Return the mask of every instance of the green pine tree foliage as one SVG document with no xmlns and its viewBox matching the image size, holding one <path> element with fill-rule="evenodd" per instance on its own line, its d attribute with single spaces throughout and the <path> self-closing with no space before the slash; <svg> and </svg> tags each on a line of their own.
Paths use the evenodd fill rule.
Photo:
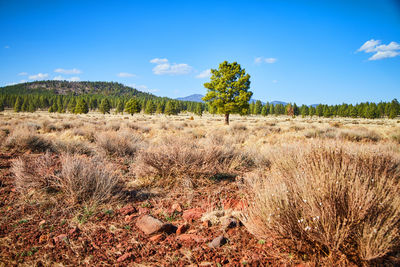
<svg viewBox="0 0 400 267">
<path fill-rule="evenodd" d="M 108 99 L 106 98 L 104 98 L 101 102 L 99 106 L 99 111 L 103 114 L 107 114 L 105 113 L 109 114 L 111 109 L 111 105 Z"/>
<path fill-rule="evenodd" d="M 253 94 L 250 90 L 250 75 L 245 72 L 237 62 L 229 63 L 225 61 L 220 64 L 218 69 L 211 69 L 211 74 L 210 82 L 203 84 L 208 91 L 203 100 L 209 103 L 216 108 L 218 113 L 225 114 L 225 123 L 229 125 L 229 115 L 234 113 L 247 114 L 249 107 L 249 100 Z"/>
<path fill-rule="evenodd" d="M 203 110 L 202 105 L 201 103 L 197 103 L 195 108 L 195 112 L 194 113 L 199 116 L 202 116 Z"/>
<path fill-rule="evenodd" d="M 262 109 L 263 105 L 262 107 L 262 102 L 259 100 L 258 99 L 255 103 L 254 112 L 254 114 L 258 115 L 261 114 Z"/>
<path fill-rule="evenodd" d="M 125 112 L 132 115 L 136 113 L 140 113 L 141 109 L 140 105 L 137 99 L 133 98 L 132 98 L 128 100 L 125 105 Z"/>
<path fill-rule="evenodd" d="M 16 112 L 20 112 L 22 107 L 22 101 L 20 97 L 18 96 L 15 102 L 14 107 L 14 111 Z"/>
<path fill-rule="evenodd" d="M 146 114 L 154 114 L 156 110 L 156 106 L 152 100 L 148 100 L 146 104 L 145 111 Z"/>
<path fill-rule="evenodd" d="M 80 98 L 81 99 L 78 99 L 75 109 L 74 108 L 75 114 L 87 114 L 89 112 L 89 108 L 88 105 L 84 99 Z"/>
<path fill-rule="evenodd" d="M 117 103 L 116 107 L 116 111 L 117 115 L 119 113 L 123 114 L 124 108 L 124 104 L 122 100 L 118 100 Z"/>
<path fill-rule="evenodd" d="M 67 110 L 71 113 L 75 113 L 76 102 L 75 98 L 71 98 L 67 106 Z"/>
</svg>

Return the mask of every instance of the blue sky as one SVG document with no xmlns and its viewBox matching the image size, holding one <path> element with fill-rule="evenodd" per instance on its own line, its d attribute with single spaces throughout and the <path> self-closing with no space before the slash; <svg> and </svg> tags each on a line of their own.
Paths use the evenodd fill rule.
<svg viewBox="0 0 400 267">
<path fill-rule="evenodd" d="M 263 1 L 259 0 L 237 1 L 56 1 L 10 1 L 0 0 L 0 85 L 43 79 L 63 79 L 88 81 L 117 81 L 161 96 L 176 97 L 207 92 L 203 85 L 208 79 L 208 69 L 217 68 L 219 63 L 225 60 L 239 62 L 251 76 L 251 89 L 254 93 L 254 98 L 266 101 L 278 100 L 303 104 L 324 103 L 331 104 L 400 99 L 400 5 L 395 1 Z"/>
</svg>

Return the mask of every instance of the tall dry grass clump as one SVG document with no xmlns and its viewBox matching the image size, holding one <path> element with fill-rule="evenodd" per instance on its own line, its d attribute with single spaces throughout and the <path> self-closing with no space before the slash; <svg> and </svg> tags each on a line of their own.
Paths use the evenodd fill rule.
<svg viewBox="0 0 400 267">
<path fill-rule="evenodd" d="M 6 138 L 4 146 L 8 149 L 15 149 L 21 151 L 32 150 L 30 151 L 37 152 L 54 151 L 54 148 L 52 142 L 43 137 L 36 133 L 36 131 L 23 125 L 15 128 L 7 138 Z"/>
<path fill-rule="evenodd" d="M 59 184 L 60 188 L 65 194 L 68 200 L 73 204 L 78 204 L 95 205 L 108 202 L 119 195 L 120 184 L 118 176 L 115 171 L 109 168 L 107 164 L 100 159 L 96 158 L 90 158 L 80 155 L 64 154 L 61 158 L 61 164 L 62 168 L 59 178 Z"/>
<path fill-rule="evenodd" d="M 134 156 L 137 150 L 141 147 L 142 143 L 142 137 L 137 134 L 127 130 L 123 130 L 121 131 L 110 131 L 98 133 L 96 136 L 96 143 L 102 151 L 109 155 L 120 156 L 120 157 L 127 156 Z"/>
<path fill-rule="evenodd" d="M 131 167 L 136 177 L 140 179 L 148 179 L 153 182 L 165 185 L 169 184 L 173 184 L 180 180 L 192 186 L 206 182 L 203 178 L 209 178 L 219 174 L 231 174 L 242 165 L 243 160 L 234 149 L 222 145 L 208 144 L 202 144 L 196 140 L 189 140 L 177 137 L 168 137 L 159 143 L 153 143 L 145 150 L 140 151 L 135 162 Z"/>
<path fill-rule="evenodd" d="M 250 206 L 246 214 L 245 224 L 253 234 L 263 239 L 274 238 L 275 242 L 290 246 L 292 250 L 310 255 L 317 253 L 322 258 L 335 261 L 342 257 L 366 263 L 377 263 L 400 247 L 400 197 L 399 193 L 400 165 L 399 158 L 395 155 L 383 152 L 364 146 L 345 145 L 340 143 L 322 144 L 311 146 L 304 145 L 290 149 L 282 150 L 277 152 L 270 170 L 249 175 L 251 189 Z"/>
<path fill-rule="evenodd" d="M 34 158 L 26 156 L 19 158 L 12 162 L 11 170 L 15 176 L 15 185 L 17 190 L 24 194 L 29 192 L 31 190 L 45 190 L 58 188 L 59 184 L 59 179 L 56 175 L 57 169 L 59 169 L 59 164 L 57 164 L 57 159 L 49 153 L 47 153 Z"/>
<path fill-rule="evenodd" d="M 49 191 L 47 189 L 63 193 L 65 197 L 65 202 L 72 206 L 81 204 L 90 205 L 95 205 L 111 201 L 119 196 L 120 183 L 118 175 L 104 162 L 100 159 L 96 158 L 89 158 L 85 156 L 76 154 L 63 154 L 59 157 L 53 156 L 47 153 L 35 158 L 26 156 L 22 157 L 14 161 L 11 169 L 15 176 L 15 181 L 16 189 L 24 195 L 30 191 L 37 192 Z"/>
</svg>

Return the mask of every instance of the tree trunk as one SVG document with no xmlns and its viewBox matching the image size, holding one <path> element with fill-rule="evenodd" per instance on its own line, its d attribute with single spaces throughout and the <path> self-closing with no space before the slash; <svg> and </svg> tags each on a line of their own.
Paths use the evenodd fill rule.
<svg viewBox="0 0 400 267">
<path fill-rule="evenodd" d="M 225 124 L 228 125 L 229 125 L 229 113 L 227 114 L 225 114 Z"/>
</svg>

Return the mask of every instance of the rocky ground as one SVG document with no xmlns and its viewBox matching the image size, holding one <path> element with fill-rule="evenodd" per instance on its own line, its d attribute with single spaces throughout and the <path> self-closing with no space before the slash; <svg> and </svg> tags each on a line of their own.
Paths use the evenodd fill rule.
<svg viewBox="0 0 400 267">
<path fill-rule="evenodd" d="M 27 265 L 48 266 L 58 263 L 69 266 L 88 265 L 113 265 L 122 266 L 140 264 L 148 266 L 219 266 L 224 265 L 239 266 L 243 265 L 260 266 L 276 263 L 269 252 L 274 249 L 272 243 L 256 239 L 246 231 L 237 216 L 245 204 L 241 196 L 240 183 L 236 181 L 218 181 L 209 186 L 184 191 L 180 188 L 166 192 L 159 190 L 155 192 L 131 192 L 134 196 L 124 204 L 93 211 L 84 209 L 78 213 L 57 206 L 56 201 L 22 201 L 14 187 L 13 176 L 10 172 L 10 161 L 18 155 L 0 154 L 0 209 L 1 213 L 0 230 L 0 265 L 5 266 Z"/>
</svg>

